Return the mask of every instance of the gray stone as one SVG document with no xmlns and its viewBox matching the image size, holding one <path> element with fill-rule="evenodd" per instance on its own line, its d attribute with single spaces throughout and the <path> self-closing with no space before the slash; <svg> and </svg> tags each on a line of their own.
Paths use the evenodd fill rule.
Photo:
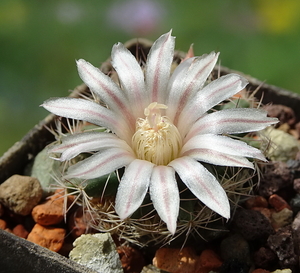
<svg viewBox="0 0 300 273">
<path fill-rule="evenodd" d="M 117 253 L 115 244 L 109 233 L 100 233 L 91 235 L 91 234 L 82 235 L 78 238 L 73 242 L 74 248 L 70 253 L 69 258 L 81 264 L 98 272 L 113 273 L 123 273 L 123 271 L 118 253 Z"/>
<path fill-rule="evenodd" d="M 268 139 L 271 140 L 271 146 L 269 142 L 270 141 L 266 142 L 267 146 L 263 145 L 262 150 L 266 148 L 266 155 L 270 160 L 274 162 L 278 162 L 280 161 L 285 162 L 289 160 L 290 159 L 295 159 L 300 147 L 298 140 L 293 136 L 281 130 L 277 129 L 274 128 L 270 126 L 261 131 L 260 130 L 260 134 L 264 136 Z"/>
<path fill-rule="evenodd" d="M 299 259 L 296 253 L 295 252 L 294 239 L 291 226 L 287 226 L 280 229 L 274 234 L 269 236 L 269 237 L 267 241 L 269 248 L 274 251 L 278 257 L 281 268 L 290 268 L 290 269 L 294 268 L 298 265 Z"/>
<path fill-rule="evenodd" d="M 34 206 L 38 204 L 42 197 L 42 189 L 38 179 L 31 177 L 27 176 L 13 175 L 2 184 L 0 186 L 0 202 L 14 213 L 22 215 L 26 215 L 30 214 Z"/>
<path fill-rule="evenodd" d="M 259 195 L 263 196 L 264 197 L 268 197 L 273 194 L 280 190 L 285 188 L 290 187 L 293 185 L 294 176 L 293 172 L 289 169 L 286 163 L 280 161 L 268 165 L 268 164 L 264 166 L 264 174 L 259 184 Z"/>
<path fill-rule="evenodd" d="M 61 162 L 60 162 L 49 157 L 48 150 L 48 148 L 44 148 L 35 158 L 34 163 L 32 167 L 31 174 L 32 177 L 36 177 L 40 182 L 41 186 L 43 190 L 43 196 L 44 198 L 50 195 L 54 192 L 54 188 L 50 186 L 57 185 L 57 183 L 53 177 L 53 171 L 55 170 L 59 170 Z"/>
</svg>

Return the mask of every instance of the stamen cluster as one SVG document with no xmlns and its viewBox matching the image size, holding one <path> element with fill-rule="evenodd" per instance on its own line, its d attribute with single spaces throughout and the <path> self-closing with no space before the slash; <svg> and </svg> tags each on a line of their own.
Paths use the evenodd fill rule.
<svg viewBox="0 0 300 273">
<path fill-rule="evenodd" d="M 146 117 L 146 119 L 138 118 L 136 125 L 136 131 L 132 139 L 132 147 L 138 159 L 150 161 L 156 165 L 166 165 L 170 162 L 177 157 L 181 149 L 182 144 L 182 140 L 177 128 L 172 123 L 167 116 L 161 116 L 161 110 L 167 109 L 167 106 L 163 104 L 158 104 L 157 102 L 153 102 L 145 109 L 144 113 Z"/>
</svg>

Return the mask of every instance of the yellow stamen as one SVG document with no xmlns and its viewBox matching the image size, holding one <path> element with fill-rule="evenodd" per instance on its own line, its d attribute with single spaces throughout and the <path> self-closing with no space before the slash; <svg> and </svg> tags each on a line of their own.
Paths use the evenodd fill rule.
<svg viewBox="0 0 300 273">
<path fill-rule="evenodd" d="M 146 160 L 151 162 L 157 165 L 167 165 L 171 161 L 177 157 L 181 149 L 182 145 L 182 140 L 177 128 L 166 116 L 161 116 L 161 110 L 167 109 L 166 105 L 154 102 L 144 109 L 145 119 L 139 118 L 136 123 L 136 131 L 132 138 L 132 144 L 135 151 L 137 157 L 142 160 Z"/>
</svg>

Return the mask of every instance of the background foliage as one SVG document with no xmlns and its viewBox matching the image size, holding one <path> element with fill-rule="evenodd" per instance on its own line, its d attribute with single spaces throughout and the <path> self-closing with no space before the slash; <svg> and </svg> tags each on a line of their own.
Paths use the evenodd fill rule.
<svg viewBox="0 0 300 273">
<path fill-rule="evenodd" d="M 74 0 L 49 1 L 1 0 L 0 6 L 0 155 L 16 142 L 40 120 L 49 114 L 38 106 L 49 97 L 66 96 L 68 91 L 81 83 L 76 71 L 75 59 L 83 58 L 95 65 L 99 65 L 109 57 L 112 45 L 117 42 L 122 42 L 135 37 L 145 37 L 153 40 L 172 28 L 176 41 L 176 49 L 186 51 L 192 42 L 197 56 L 214 50 L 221 52 L 220 59 L 222 65 L 235 69 L 272 84 L 300 93 L 300 80 L 298 68 L 300 64 L 299 46 L 300 42 L 300 0 L 214 0 L 210 1 L 174 0 L 116 0 L 106 1 L 92 0 L 88 1 Z"/>
</svg>

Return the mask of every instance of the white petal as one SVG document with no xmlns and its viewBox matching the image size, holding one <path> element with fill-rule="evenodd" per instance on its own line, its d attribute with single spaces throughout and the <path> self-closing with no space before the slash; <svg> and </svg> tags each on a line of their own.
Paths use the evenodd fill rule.
<svg viewBox="0 0 300 273">
<path fill-rule="evenodd" d="M 242 167 L 254 169 L 254 165 L 248 160 L 244 157 L 230 155 L 228 154 L 224 154 L 223 152 L 207 149 L 191 149 L 183 154 L 183 156 L 188 156 L 198 161 L 199 161 L 219 166 L 223 166 Z"/>
<path fill-rule="evenodd" d="M 194 99 L 190 101 L 183 110 L 179 118 L 178 127 L 179 131 L 183 133 L 183 137 L 187 133 L 192 124 L 197 120 L 207 111 L 219 103 L 229 98 L 244 88 L 248 83 L 245 78 L 239 75 L 235 74 L 230 74 L 223 76 L 218 79 L 213 81 L 198 92 Z"/>
<path fill-rule="evenodd" d="M 124 219 L 128 217 L 138 209 L 142 203 L 149 187 L 150 179 L 153 168 L 154 165 L 148 161 L 136 159 L 130 163 L 128 167 L 126 167 L 125 172 L 120 182 L 116 197 L 116 202 L 115 209 L 120 218 Z"/>
<path fill-rule="evenodd" d="M 119 43 L 113 46 L 112 53 L 112 64 L 115 69 L 116 70 L 123 89 L 126 93 L 128 101 L 130 101 L 132 110 L 136 110 L 135 113 L 136 116 L 143 116 L 144 108 L 149 104 L 147 96 L 145 93 L 145 86 L 144 75 L 142 70 L 136 59 L 127 48 L 125 48 L 123 44 Z"/>
<path fill-rule="evenodd" d="M 99 126 L 109 129 L 118 135 L 122 139 L 131 141 L 130 137 L 131 133 L 122 118 L 118 116 L 110 110 L 102 106 L 95 102 L 89 101 L 85 99 L 71 98 L 56 98 L 50 99 L 44 102 L 42 106 L 49 111 L 59 116 L 80 120 L 86 121 Z"/>
<path fill-rule="evenodd" d="M 171 76 L 168 85 L 168 89 L 169 93 L 174 87 L 176 89 L 181 88 L 182 81 L 186 76 L 190 66 L 191 66 L 192 62 L 198 57 L 191 57 L 182 62 L 176 67 Z M 170 93 L 169 95 L 171 95 Z"/>
<path fill-rule="evenodd" d="M 198 135 L 190 139 L 183 147 L 181 153 L 183 154 L 187 151 L 195 149 L 199 149 L 208 150 L 218 151 L 222 153 L 235 156 L 244 157 L 256 158 L 264 161 L 266 160 L 261 151 L 241 141 L 232 139 L 229 137 L 217 135 L 209 134 L 205 134 L 203 135 Z"/>
<path fill-rule="evenodd" d="M 179 116 L 186 105 L 195 95 L 203 86 L 205 82 L 215 65 L 217 61 L 219 53 L 211 52 L 213 53 L 202 55 L 204 56 L 193 58 L 190 62 L 189 58 L 176 68 L 169 82 L 168 89 L 169 95 L 167 105 L 170 106 L 167 111 L 167 116 L 177 125 Z M 185 65 L 186 61 L 191 64 L 186 68 L 187 64 Z M 177 72 L 176 69 L 180 70 L 181 73 Z M 184 65 L 183 69 L 180 67 Z"/>
<path fill-rule="evenodd" d="M 230 207 L 228 199 L 226 194 L 224 190 L 214 176 L 204 167 L 199 163 L 191 158 L 187 157 L 182 157 L 172 161 L 169 165 L 173 167 L 180 177 L 181 179 L 196 197 L 208 207 L 222 216 L 227 219 L 231 218 L 230 217 Z"/>
<path fill-rule="evenodd" d="M 224 134 L 222 133 L 231 134 L 249 132 L 261 130 L 270 125 L 278 123 L 278 118 L 273 118 L 267 117 L 267 112 L 260 109 L 238 108 L 233 109 L 228 109 L 219 111 L 206 115 L 198 120 L 192 127 L 187 136 L 186 139 L 188 139 L 198 134 L 204 134 L 208 133 L 217 134 Z"/>
<path fill-rule="evenodd" d="M 86 133 L 81 133 L 70 135 L 62 139 L 62 144 L 56 145 L 48 151 L 51 153 L 61 153 L 60 161 L 70 160 L 79 154 L 83 152 L 90 152 L 113 147 L 126 149 L 127 151 L 131 151 L 131 149 L 126 142 L 120 139 L 115 135 L 110 133 L 98 132 L 84 132 Z"/>
<path fill-rule="evenodd" d="M 146 66 L 145 76 L 146 82 L 146 88 L 151 102 L 165 103 L 165 99 L 168 81 L 170 77 L 171 63 L 172 65 L 174 51 L 175 41 L 175 37 L 171 37 L 171 31 L 161 36 L 161 37 L 156 40 L 152 46 L 148 55 Z"/>
<path fill-rule="evenodd" d="M 97 68 L 92 65 L 81 58 L 77 63 L 79 75 L 84 82 L 85 82 L 92 92 L 107 104 L 109 109 L 110 109 L 117 113 L 121 113 L 124 117 L 124 119 L 128 124 L 131 130 L 135 130 L 135 119 L 132 114 L 130 110 L 130 105 L 127 99 L 121 89 L 115 84 L 111 78 L 106 75 Z"/>
<path fill-rule="evenodd" d="M 154 207 L 158 213 L 160 217 L 167 225 L 169 231 L 173 234 L 176 232 L 177 220 L 178 215 L 179 211 L 179 193 L 176 179 L 175 178 L 175 172 L 173 168 L 166 166 L 155 166 L 152 175 L 150 185 L 150 194 Z"/>
<path fill-rule="evenodd" d="M 133 154 L 123 149 L 116 148 L 112 148 L 106 150 L 102 152 L 99 152 L 86 159 L 83 160 L 69 167 L 67 174 L 65 177 L 66 179 L 71 178 L 77 178 L 90 179 L 99 177 L 110 173 L 122 167 L 126 166 L 132 162 L 135 158 Z"/>
</svg>

